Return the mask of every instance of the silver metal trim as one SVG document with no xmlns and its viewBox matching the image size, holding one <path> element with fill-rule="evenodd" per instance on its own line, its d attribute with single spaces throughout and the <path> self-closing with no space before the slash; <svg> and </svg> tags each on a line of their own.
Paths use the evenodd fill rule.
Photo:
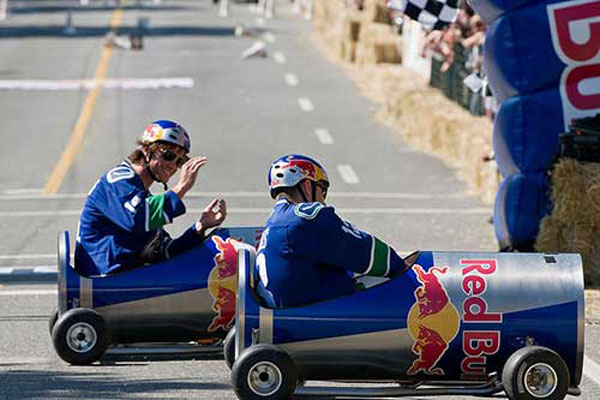
<svg viewBox="0 0 600 400">
<path fill-rule="evenodd" d="M 273 344 L 273 310 L 261 307 L 260 306 L 259 317 L 259 343 Z"/>
<path fill-rule="evenodd" d="M 236 359 L 240 356 L 244 349 L 245 337 L 245 313 L 246 307 L 245 303 L 246 295 L 246 283 L 247 273 L 246 256 L 248 250 L 241 248 L 238 252 L 238 288 L 236 295 L 236 318 L 235 327 L 236 331 L 235 338 L 235 354 L 234 358 Z"/>
<path fill-rule="evenodd" d="M 86 308 L 93 308 L 93 279 L 86 278 L 84 277 L 80 277 L 80 306 Z"/>
<path fill-rule="evenodd" d="M 579 294 L 577 301 L 578 305 L 577 342 L 576 364 L 575 369 L 575 374 L 572 378 L 571 385 L 577 386 L 581 383 L 583 375 L 584 354 L 585 346 L 585 296 L 584 285 L 583 262 L 580 255 L 577 254 L 580 266 L 574 275 L 575 285 Z"/>
<path fill-rule="evenodd" d="M 465 395 L 488 396 L 500 392 L 504 390 L 501 383 L 497 381 L 492 381 L 488 385 L 479 387 L 449 387 L 421 388 L 401 387 L 397 386 L 393 387 L 314 387 L 300 386 L 296 388 L 294 395 L 311 398 L 319 396 L 346 396 L 356 398 L 389 397 L 412 396 L 429 396 L 452 395 Z M 427 381 L 422 383 L 426 385 Z"/>
<path fill-rule="evenodd" d="M 57 253 L 58 255 L 58 269 L 57 267 L 58 274 L 57 278 L 58 290 L 58 313 L 59 317 L 67 311 L 67 267 L 68 262 L 62 262 L 67 260 L 67 250 L 65 247 L 64 243 L 68 238 L 68 231 L 64 231 L 59 234 L 58 239 Z"/>
</svg>

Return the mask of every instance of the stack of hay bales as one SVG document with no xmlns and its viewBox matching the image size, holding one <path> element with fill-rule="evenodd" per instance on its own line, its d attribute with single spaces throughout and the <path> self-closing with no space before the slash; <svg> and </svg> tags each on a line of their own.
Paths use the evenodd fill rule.
<svg viewBox="0 0 600 400">
<path fill-rule="evenodd" d="M 427 85 L 418 74 L 404 68 L 389 68 L 382 79 L 385 83 L 383 108 L 379 116 L 385 122 L 393 126 L 399 126 L 404 139 L 418 149 L 439 157 L 447 164 L 457 169 L 473 190 L 479 194 L 483 201 L 489 204 L 493 203 L 497 192 L 500 180 L 495 163 L 484 161 L 483 156 L 492 153 L 492 122 L 484 117 L 474 117 L 461 107 L 447 98 L 439 91 Z"/>
<path fill-rule="evenodd" d="M 552 213 L 542 220 L 536 244 L 536 250 L 543 252 L 580 253 L 583 260 L 586 284 L 596 286 L 600 284 L 600 164 L 579 162 L 572 159 L 562 159 L 555 165 L 552 175 L 552 187 L 551 196 L 554 206 Z"/>
<path fill-rule="evenodd" d="M 356 61 L 358 65 L 368 65 L 384 63 L 400 63 L 401 59 L 400 46 L 401 46 L 400 37 L 391 25 L 383 23 L 377 23 L 363 23 L 361 27 L 356 49 Z"/>
<path fill-rule="evenodd" d="M 399 128 L 404 139 L 417 148 L 439 157 L 449 165 L 458 169 L 471 188 L 489 205 L 494 202 L 500 181 L 495 162 L 483 162 L 483 156 L 492 153 L 492 123 L 487 118 L 471 116 L 467 111 L 424 82 L 422 77 L 398 65 L 401 61 L 401 38 L 390 24 L 384 0 L 365 0 L 363 11 L 347 6 L 339 0 L 320 0 L 315 4 L 314 25 L 318 43 L 328 55 L 334 54 L 336 58 L 350 63 L 349 73 L 367 97 L 383 106 L 379 117 L 394 128 Z"/>
</svg>

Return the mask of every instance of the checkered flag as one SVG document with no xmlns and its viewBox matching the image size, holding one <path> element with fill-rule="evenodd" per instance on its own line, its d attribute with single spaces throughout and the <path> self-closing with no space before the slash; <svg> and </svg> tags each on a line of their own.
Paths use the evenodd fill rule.
<svg viewBox="0 0 600 400">
<path fill-rule="evenodd" d="M 389 8 L 403 12 L 407 16 L 421 23 L 427 29 L 439 30 L 443 29 L 456 20 L 460 6 L 461 0 L 390 0 L 387 4 Z"/>
</svg>

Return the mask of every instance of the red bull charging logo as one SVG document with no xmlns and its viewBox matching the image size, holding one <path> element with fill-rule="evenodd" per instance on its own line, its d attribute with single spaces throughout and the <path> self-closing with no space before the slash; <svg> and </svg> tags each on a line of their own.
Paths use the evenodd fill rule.
<svg viewBox="0 0 600 400">
<path fill-rule="evenodd" d="M 407 320 L 409 332 L 414 341 L 411 349 L 418 357 L 407 371 L 407 375 L 414 375 L 420 372 L 430 375 L 445 375 L 444 370 L 436 366 L 448 348 L 450 343 L 456 336 L 460 327 L 458 311 L 451 302 L 448 294 L 438 277 L 447 272 L 448 267 L 439 268 L 434 266 L 426 272 L 420 265 L 416 264 L 412 268 L 421 284 L 414 292 L 416 302 L 410 309 Z"/>
<path fill-rule="evenodd" d="M 224 240 L 216 235 L 211 237 L 219 251 L 214 258 L 215 267 L 211 271 L 208 278 L 208 285 L 209 291 L 213 299 L 212 307 L 216 314 L 208 328 L 208 332 L 214 332 L 220 329 L 229 330 L 234 322 L 237 278 L 237 251 L 234 240 L 230 238 Z"/>
</svg>

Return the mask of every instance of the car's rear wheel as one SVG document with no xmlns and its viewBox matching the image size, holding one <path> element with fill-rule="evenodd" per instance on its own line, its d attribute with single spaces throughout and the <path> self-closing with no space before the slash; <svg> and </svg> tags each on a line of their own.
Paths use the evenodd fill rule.
<svg viewBox="0 0 600 400">
<path fill-rule="evenodd" d="M 87 365 L 99 360 L 105 351 L 109 343 L 108 333 L 104 319 L 96 312 L 92 310 L 83 308 L 78 308 L 68 311 L 55 323 L 52 333 L 53 344 L 56 351 L 60 358 L 69 363 L 75 365 Z"/>
<path fill-rule="evenodd" d="M 263 399 L 280 400 L 288 399 L 295 390 L 297 378 L 293 363 L 289 355 L 284 351 L 273 345 L 259 344 L 249 348 L 234 362 L 232 370 L 232 384 L 235 392 L 239 399 L 252 400 L 259 400 Z"/>
<path fill-rule="evenodd" d="M 232 327 L 224 339 L 224 344 L 223 349 L 224 359 L 228 368 L 231 370 L 233 366 L 235 359 L 235 327 Z"/>
<path fill-rule="evenodd" d="M 512 400 L 560 400 L 566 397 L 569 385 L 569 372 L 563 359 L 555 352 L 547 348 L 536 346 L 528 346 L 520 349 L 510 356 L 503 369 L 502 378 L 503 385 L 507 395 Z"/>
</svg>

